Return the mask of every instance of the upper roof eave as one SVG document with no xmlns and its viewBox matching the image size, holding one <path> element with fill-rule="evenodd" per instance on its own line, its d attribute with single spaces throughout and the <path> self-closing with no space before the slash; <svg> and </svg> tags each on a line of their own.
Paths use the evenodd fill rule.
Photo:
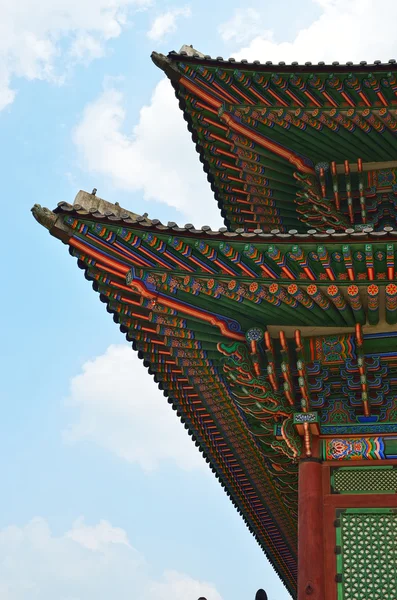
<svg viewBox="0 0 397 600">
<path fill-rule="evenodd" d="M 54 211 L 42 209 L 53 215 L 72 214 L 81 219 L 91 219 L 111 225 L 123 225 L 127 227 L 135 227 L 159 233 L 179 234 L 183 236 L 202 237 L 216 239 L 232 239 L 236 241 L 245 242 L 249 240 L 256 242 L 299 243 L 314 243 L 329 242 L 334 243 L 360 241 L 373 241 L 397 238 L 397 230 L 387 227 L 380 231 L 373 231 L 370 226 L 364 231 L 356 231 L 349 229 L 343 232 L 337 232 L 331 229 L 324 233 L 311 229 L 299 232 L 295 229 L 284 234 L 276 229 L 270 232 L 265 232 L 259 229 L 253 232 L 247 232 L 242 229 L 238 229 L 234 231 L 228 231 L 226 227 L 216 230 L 207 225 L 203 225 L 199 230 L 189 223 L 184 226 L 180 226 L 174 222 L 163 223 L 157 219 L 150 219 L 146 215 L 139 215 L 121 207 L 117 204 L 113 204 L 89 193 L 80 191 L 76 197 L 75 203 L 60 202 Z"/>
<path fill-rule="evenodd" d="M 250 62 L 244 59 L 237 60 L 232 57 L 225 59 L 221 57 L 214 58 L 208 55 L 204 55 L 198 52 L 189 53 L 182 49 L 180 52 L 170 51 L 167 56 L 170 61 L 177 62 L 181 61 L 186 62 L 195 62 L 203 65 L 215 67 L 232 67 L 236 69 L 248 70 L 265 72 L 290 73 L 315 73 L 362 72 L 364 73 L 397 70 L 397 59 L 391 59 L 386 63 L 379 60 L 369 63 L 362 61 L 360 63 L 348 62 L 342 64 L 336 61 L 330 64 L 322 62 L 315 64 L 308 62 L 301 64 L 294 62 L 288 65 L 284 62 L 274 63 L 270 61 L 262 62 L 258 60 Z M 152 58 L 159 54 L 153 51 Z"/>
</svg>

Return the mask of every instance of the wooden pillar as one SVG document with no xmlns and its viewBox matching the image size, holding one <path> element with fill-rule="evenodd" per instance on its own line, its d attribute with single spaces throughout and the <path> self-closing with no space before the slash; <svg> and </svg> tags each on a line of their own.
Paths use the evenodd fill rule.
<svg viewBox="0 0 397 600">
<path fill-rule="evenodd" d="M 322 482 L 322 466 L 319 458 L 302 458 L 299 465 L 299 483 L 298 492 L 299 496 L 298 521 L 298 600 L 325 600 L 324 565 L 323 505 Z"/>
</svg>

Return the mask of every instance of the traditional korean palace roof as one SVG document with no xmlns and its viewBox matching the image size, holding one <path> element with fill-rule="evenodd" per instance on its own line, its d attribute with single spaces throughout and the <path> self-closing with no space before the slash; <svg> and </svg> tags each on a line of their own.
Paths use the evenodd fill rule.
<svg viewBox="0 0 397 600">
<path fill-rule="evenodd" d="M 297 556 L 297 458 L 302 451 L 301 433 L 306 454 L 310 455 L 310 431 L 320 432 L 325 441 L 330 435 L 383 434 L 397 432 L 397 410 L 393 402 L 397 392 L 397 292 L 395 264 L 397 247 L 395 230 L 349 232 L 317 234 L 248 233 L 163 223 L 135 214 L 81 191 L 72 205 L 63 202 L 53 211 L 36 206 L 32 209 L 36 219 L 67 246 L 109 312 L 149 370 L 291 593 L 295 593 Z M 396 454 L 393 440 L 370 451 Z"/>
<path fill-rule="evenodd" d="M 79 192 L 73 205 L 63 202 L 53 211 L 34 205 L 33 216 L 67 246 L 107 309 L 162 390 L 291 594 L 295 597 L 297 572 L 297 462 L 300 457 L 312 458 L 314 436 L 319 440 L 323 460 L 333 460 L 359 436 L 365 436 L 365 458 L 397 458 L 397 231 L 397 72 L 396 63 L 292 65 L 213 59 L 186 47 L 179 53 L 152 54 L 153 61 L 166 73 L 172 84 L 225 221 L 224 229 L 167 223 L 136 214 L 85 192 Z"/>
<path fill-rule="evenodd" d="M 152 59 L 165 73 L 171 81 L 227 227 L 231 230 L 242 228 L 247 231 L 278 229 L 283 232 L 293 229 L 302 230 L 302 225 L 322 231 L 330 228 L 341 231 L 351 227 L 357 230 L 370 225 L 378 229 L 396 225 L 397 211 L 397 72 L 396 61 L 353 64 L 280 64 L 213 59 L 185 45 L 180 53 L 172 52 L 166 56 L 153 52 Z"/>
</svg>

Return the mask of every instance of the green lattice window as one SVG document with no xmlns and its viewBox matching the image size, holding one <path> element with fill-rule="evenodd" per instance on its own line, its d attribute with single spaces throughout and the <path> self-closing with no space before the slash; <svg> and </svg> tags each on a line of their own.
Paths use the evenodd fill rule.
<svg viewBox="0 0 397 600">
<path fill-rule="evenodd" d="M 339 517 L 336 524 L 338 587 L 338 600 L 397 600 L 397 512 L 392 509 L 348 509 L 339 511 Z"/>
<path fill-rule="evenodd" d="M 397 469 L 393 466 L 379 466 L 375 467 L 346 467 L 336 468 L 331 471 L 331 485 L 332 493 L 339 493 L 341 494 L 354 493 L 364 494 L 373 493 L 379 494 L 384 493 L 397 493 Z"/>
</svg>

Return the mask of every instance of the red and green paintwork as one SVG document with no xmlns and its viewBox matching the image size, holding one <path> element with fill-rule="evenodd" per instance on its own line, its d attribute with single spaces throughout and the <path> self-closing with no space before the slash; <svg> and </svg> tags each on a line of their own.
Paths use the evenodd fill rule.
<svg viewBox="0 0 397 600">
<path fill-rule="evenodd" d="M 301 452 L 302 443 L 293 426 L 293 414 L 297 411 L 318 410 L 320 426 L 325 434 L 345 434 L 363 431 L 369 435 L 383 432 L 385 420 L 392 428 L 397 421 L 392 400 L 397 391 L 397 356 L 389 352 L 390 341 L 397 335 L 390 332 L 382 337 L 362 336 L 361 324 L 370 310 L 363 300 L 357 309 L 357 296 L 371 286 L 383 291 L 390 285 L 385 261 L 383 266 L 385 277 L 373 284 L 364 261 L 365 278 L 358 287 L 343 279 L 336 285 L 321 263 L 308 259 L 304 266 L 290 257 L 295 248 L 296 238 L 269 241 L 259 235 L 234 234 L 170 227 L 125 213 L 119 217 L 86 210 L 85 206 L 62 203 L 52 214 L 51 233 L 66 242 L 109 311 L 145 362 L 200 446 L 223 484 L 289 588 L 293 590 L 296 571 L 297 466 L 294 460 Z M 339 334 L 287 339 L 272 339 L 262 333 L 265 327 L 297 326 L 301 329 L 339 325 Z M 330 235 L 328 246 L 322 238 L 322 253 L 340 255 L 339 274 L 347 271 L 342 248 L 349 248 L 349 254 L 366 253 L 362 238 L 346 237 L 343 244 Z M 371 236 L 372 252 L 385 251 L 391 240 Z M 318 251 L 315 238 L 309 236 L 302 252 Z M 78 200 L 84 204 L 92 195 L 80 193 Z M 308 269 L 314 274 L 316 285 L 307 276 Z M 366 391 L 362 389 L 362 377 L 366 380 Z M 370 403 L 370 418 L 364 417 Z M 327 279 L 318 278 L 321 271 Z"/>
<path fill-rule="evenodd" d="M 393 132 L 397 124 L 397 73 L 389 66 L 328 67 L 240 64 L 172 53 L 167 58 L 156 54 L 152 58 L 170 77 L 227 225 L 220 231 L 177 226 L 142 217 L 81 191 L 73 205 L 61 203 L 53 212 L 35 205 L 33 215 L 69 248 L 111 314 L 158 383 L 292 595 L 296 595 L 298 458 L 309 458 L 321 447 L 326 460 L 348 459 L 349 453 L 360 461 L 396 458 L 397 411 L 394 400 L 397 394 L 397 200 L 396 165 L 389 160 L 397 146 Z"/>
<path fill-rule="evenodd" d="M 153 52 L 152 59 L 165 72 L 172 82 L 223 215 L 226 227 L 286 231 L 306 225 L 321 230 L 396 224 L 397 213 L 396 163 L 389 164 L 396 154 L 397 104 L 397 71 L 394 65 L 278 65 L 216 60 L 191 52 L 178 54 L 172 51 L 167 57 Z"/>
</svg>

